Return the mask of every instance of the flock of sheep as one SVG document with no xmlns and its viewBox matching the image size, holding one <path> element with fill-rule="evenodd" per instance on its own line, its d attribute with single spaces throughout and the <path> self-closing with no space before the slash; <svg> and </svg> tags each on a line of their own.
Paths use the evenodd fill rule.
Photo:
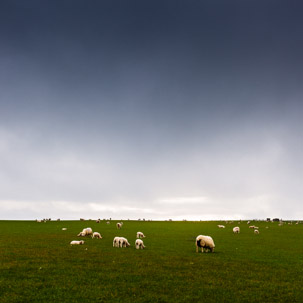
<svg viewBox="0 0 303 303">
<path fill-rule="evenodd" d="M 87 227 L 82 230 L 77 236 L 80 237 L 90 236 L 93 238 L 102 239 L 102 238 L 101 234 L 97 232 L 93 232 L 91 228 Z M 122 237 L 115 237 L 113 241 L 113 247 L 121 247 L 119 248 L 131 246 L 130 245 L 130 244 L 126 238 Z M 135 248 L 138 249 L 143 249 L 146 247 L 145 246 L 142 239 L 141 241 L 141 238 L 145 238 L 145 236 L 142 232 L 138 231 L 136 236 L 137 238 L 135 242 Z M 78 240 L 74 240 L 70 242 L 70 245 L 81 245 L 85 244 L 83 240 L 77 241 Z M 116 225 L 118 229 L 122 229 L 121 228 L 123 224 L 122 222 Z"/>
<path fill-rule="evenodd" d="M 196 251 L 197 253 L 201 247 L 201 252 L 214 252 L 215 245 L 211 236 L 200 235 L 196 237 L 195 243 L 196 247 Z M 101 234 L 97 232 L 93 232 L 91 228 L 87 227 L 82 230 L 77 236 L 82 237 L 90 236 L 93 238 L 102 239 Z M 130 246 L 130 244 L 126 238 L 122 237 L 115 237 L 113 240 L 113 247 L 117 247 L 121 248 Z M 146 247 L 141 239 L 146 237 L 142 232 L 137 232 L 136 236 L 135 247 L 137 249 L 143 249 Z M 70 245 L 80 245 L 85 244 L 83 240 L 78 241 L 74 240 L 70 242 Z M 252 225 L 250 225 L 249 228 L 254 230 L 254 234 L 259 234 L 259 227 Z M 237 234 L 240 233 L 240 228 L 241 227 L 237 226 L 232 229 L 233 233 Z M 121 229 L 123 224 L 122 222 L 116 224 L 117 229 Z M 220 228 L 225 228 L 225 225 L 216 225 Z M 279 227 L 283 224 L 280 222 Z M 101 223 L 99 219 L 97 223 Z M 246 223 L 250 224 L 250 220 Z M 62 228 L 62 230 L 66 230 L 66 228 Z M 37 222 L 41 222 L 39 219 Z M 298 224 L 299 222 L 295 223 Z M 106 223 L 109 224 L 109 222 Z M 287 223 L 290 224 L 292 223 Z"/>
</svg>

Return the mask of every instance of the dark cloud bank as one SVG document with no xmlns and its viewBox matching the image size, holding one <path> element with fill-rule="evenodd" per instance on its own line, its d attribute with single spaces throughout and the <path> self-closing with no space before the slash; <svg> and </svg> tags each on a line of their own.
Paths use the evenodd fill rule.
<svg viewBox="0 0 303 303">
<path fill-rule="evenodd" d="M 205 219 L 284 217 L 299 220 L 303 215 L 300 205 L 302 194 L 302 79 L 302 32 L 301 3 L 294 1 L 52 1 L 1 1 L 0 8 L 0 196 L 1 219 L 31 219 L 39 217 L 58 217 L 70 219 L 82 217 Z"/>
</svg>

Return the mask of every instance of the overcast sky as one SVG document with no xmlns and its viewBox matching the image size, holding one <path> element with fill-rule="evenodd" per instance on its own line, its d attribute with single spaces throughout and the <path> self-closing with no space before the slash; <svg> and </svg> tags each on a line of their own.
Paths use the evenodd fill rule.
<svg viewBox="0 0 303 303">
<path fill-rule="evenodd" d="M 0 219 L 33 219 L 46 217 L 68 219 L 91 218 L 146 219 L 186 219 L 191 220 L 242 219 L 277 217 L 287 219 L 303 219 L 303 141 L 303 22 L 301 1 L 240 0 L 132 1 L 84 1 L 2 0 L 0 4 Z"/>
</svg>

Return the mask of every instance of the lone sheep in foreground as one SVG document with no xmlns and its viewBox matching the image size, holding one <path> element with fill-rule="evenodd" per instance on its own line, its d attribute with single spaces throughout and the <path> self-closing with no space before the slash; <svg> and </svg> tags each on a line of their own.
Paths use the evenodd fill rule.
<svg viewBox="0 0 303 303">
<path fill-rule="evenodd" d="M 71 241 L 70 244 L 71 245 L 83 245 L 84 243 L 84 241 L 82 240 L 78 241 L 74 240 L 75 241 Z"/>
<path fill-rule="evenodd" d="M 94 232 L 91 237 L 94 238 L 102 239 L 102 237 L 100 233 L 96 232 Z"/>
<path fill-rule="evenodd" d="M 240 233 L 240 228 L 238 227 L 234 227 L 233 230 L 234 233 Z"/>
<path fill-rule="evenodd" d="M 144 249 L 145 247 L 143 241 L 141 239 L 137 239 L 135 242 L 135 245 L 136 249 Z"/>
<path fill-rule="evenodd" d="M 137 238 L 145 238 L 145 235 L 141 232 L 137 232 Z"/>
<path fill-rule="evenodd" d="M 201 249 L 202 254 L 204 251 L 204 249 L 206 249 L 212 252 L 214 252 L 215 245 L 213 240 L 210 236 L 200 235 L 196 237 L 196 243 L 195 241 L 196 247 L 196 251 L 197 253 L 200 247 Z"/>
</svg>

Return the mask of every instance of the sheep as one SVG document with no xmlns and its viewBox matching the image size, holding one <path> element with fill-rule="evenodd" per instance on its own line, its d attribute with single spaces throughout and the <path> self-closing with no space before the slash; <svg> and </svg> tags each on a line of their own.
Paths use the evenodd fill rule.
<svg viewBox="0 0 303 303">
<path fill-rule="evenodd" d="M 106 224 L 110 224 L 109 220 L 108 222 L 107 220 Z"/>
<path fill-rule="evenodd" d="M 196 242 L 195 240 L 196 247 L 196 251 L 197 253 L 200 247 L 203 254 L 203 249 L 208 249 L 209 251 L 214 252 L 215 245 L 213 239 L 209 236 L 200 235 L 196 237 Z"/>
<path fill-rule="evenodd" d="M 135 242 L 135 245 L 136 249 L 144 249 L 145 247 L 143 241 L 141 239 L 137 239 Z"/>
<path fill-rule="evenodd" d="M 79 236 L 85 237 L 84 236 L 92 235 L 93 233 L 92 229 L 89 227 L 87 228 L 85 228 L 81 231 L 83 232 L 81 232 L 76 236 L 80 237 Z"/>
<path fill-rule="evenodd" d="M 90 236 L 93 238 L 103 239 L 102 238 L 102 237 L 100 233 L 96 232 L 95 232 Z"/>
<path fill-rule="evenodd" d="M 100 223 L 100 221 L 102 220 L 98 219 L 97 218 L 96 223 Z"/>
<path fill-rule="evenodd" d="M 117 223 L 117 225 L 116 223 L 117 229 L 121 229 L 122 225 L 121 223 Z"/>
<path fill-rule="evenodd" d="M 248 227 L 254 229 L 256 227 L 253 225 Z"/>
<path fill-rule="evenodd" d="M 62 228 L 63 231 L 67 230 L 67 228 Z"/>
<path fill-rule="evenodd" d="M 84 241 L 82 240 L 78 241 L 74 240 L 70 242 L 70 245 L 83 245 L 84 243 Z"/>
<path fill-rule="evenodd" d="M 123 237 L 120 237 L 119 240 L 119 247 L 126 247 L 130 246 L 130 245 L 127 239 Z"/>
<path fill-rule="evenodd" d="M 119 243 L 120 237 L 115 237 L 113 241 L 113 247 L 119 247 Z"/>
<path fill-rule="evenodd" d="M 257 229 L 255 229 L 254 232 L 255 234 L 259 234 L 259 230 Z"/>
<path fill-rule="evenodd" d="M 145 235 L 141 232 L 137 232 L 137 233 L 136 237 L 139 238 L 145 238 Z"/>
<path fill-rule="evenodd" d="M 225 228 L 225 226 L 223 225 L 216 225 L 220 228 Z"/>
<path fill-rule="evenodd" d="M 240 233 L 240 228 L 238 227 L 234 227 L 233 230 L 234 233 Z"/>
<path fill-rule="evenodd" d="M 259 229 L 259 227 L 255 226 L 254 227 L 255 230 Z"/>
</svg>

